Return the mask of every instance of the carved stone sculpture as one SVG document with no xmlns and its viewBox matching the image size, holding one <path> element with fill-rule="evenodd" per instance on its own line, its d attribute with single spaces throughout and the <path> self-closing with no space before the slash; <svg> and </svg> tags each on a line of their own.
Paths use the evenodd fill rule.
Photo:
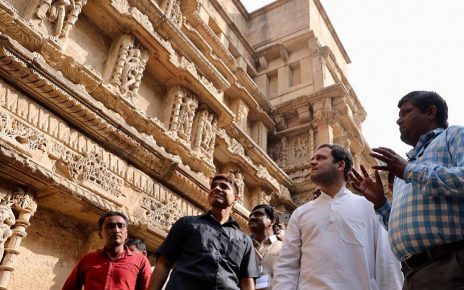
<svg viewBox="0 0 464 290">
<path fill-rule="evenodd" d="M 66 38 L 70 30 L 74 27 L 79 15 L 82 11 L 82 7 L 86 4 L 87 0 L 40 0 L 35 16 L 42 22 L 47 17 L 51 22 L 55 23 L 55 27 L 54 36 L 62 38 Z"/>
<path fill-rule="evenodd" d="M 245 187 L 244 176 L 240 167 L 233 163 L 229 163 L 223 168 L 222 173 L 231 174 L 234 176 L 239 188 L 239 198 L 238 202 L 243 204 L 244 191 Z"/>
<path fill-rule="evenodd" d="M 171 118 L 170 125 L 170 129 L 174 135 L 181 137 L 184 141 L 190 142 L 193 122 L 195 116 L 195 112 L 198 106 L 198 101 L 194 97 L 194 95 L 184 88 L 180 87 L 176 87 L 171 90 L 169 94 L 174 94 L 174 101 Z"/>
<path fill-rule="evenodd" d="M 145 68 L 146 63 L 148 60 L 148 54 L 136 40 L 135 38 L 129 35 L 125 35 L 121 37 L 117 43 L 117 58 L 114 64 L 111 80 L 111 84 L 115 86 L 123 97 L 133 103 L 135 100 L 139 89 Z"/>
<path fill-rule="evenodd" d="M 165 13 L 166 17 L 172 21 L 177 27 L 181 27 L 183 20 L 183 18 L 180 7 L 180 0 L 167 0 L 166 3 Z"/>
<path fill-rule="evenodd" d="M 15 223 L 16 219 L 13 212 L 12 213 L 11 204 L 2 204 L 4 203 L 0 204 L 0 261 L 2 260 L 4 253 L 4 245 L 7 239 L 11 237 L 13 233 L 14 232 L 10 229 Z"/>
<path fill-rule="evenodd" d="M 210 112 L 206 109 L 205 109 L 199 113 L 198 126 L 195 138 L 193 145 L 193 150 L 202 153 L 208 160 L 213 157 L 215 141 L 217 128 L 216 129 L 217 122 L 216 117 L 214 113 Z"/>
</svg>

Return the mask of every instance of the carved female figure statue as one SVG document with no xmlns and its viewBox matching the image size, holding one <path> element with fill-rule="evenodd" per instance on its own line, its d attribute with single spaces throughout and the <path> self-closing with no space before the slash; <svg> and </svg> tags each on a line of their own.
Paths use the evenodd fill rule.
<svg viewBox="0 0 464 290">
<path fill-rule="evenodd" d="M 10 227 L 15 224 L 16 220 L 11 208 L 9 205 L 0 204 L 0 262 L 3 257 L 4 253 L 4 245 L 6 240 L 12 236 L 13 232 Z"/>
</svg>

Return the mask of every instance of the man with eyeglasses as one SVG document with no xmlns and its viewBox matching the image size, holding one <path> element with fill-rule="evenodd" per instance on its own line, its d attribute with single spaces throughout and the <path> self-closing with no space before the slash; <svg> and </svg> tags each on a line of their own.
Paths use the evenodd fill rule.
<svg viewBox="0 0 464 290">
<path fill-rule="evenodd" d="M 143 290 L 147 289 L 151 272 L 149 263 L 147 259 L 144 255 L 131 251 L 125 244 L 127 237 L 127 218 L 124 214 L 114 211 L 107 211 L 98 219 L 98 234 L 105 244 L 103 248 L 89 253 L 80 259 L 63 286 L 62 290 L 81 290 L 83 285 L 85 289 L 100 290 L 98 289 Z"/>
<path fill-rule="evenodd" d="M 161 290 L 171 269 L 172 271 L 169 281 L 166 286 L 166 290 L 178 290 L 182 289 L 197 290 L 214 290 L 218 289 L 239 290 L 254 290 L 254 279 L 260 275 L 256 260 L 251 238 L 241 231 L 236 221 L 231 218 L 232 207 L 239 197 L 239 191 L 237 183 L 232 175 L 215 175 L 212 180 L 208 196 L 210 211 L 198 216 L 186 216 L 181 218 L 173 225 L 164 242 L 157 251 L 158 257 L 154 272 L 151 278 L 149 290 Z"/>
</svg>

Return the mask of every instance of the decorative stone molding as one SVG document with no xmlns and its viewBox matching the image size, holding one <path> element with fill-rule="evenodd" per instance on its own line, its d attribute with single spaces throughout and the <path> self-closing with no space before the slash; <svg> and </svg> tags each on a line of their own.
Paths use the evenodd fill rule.
<svg viewBox="0 0 464 290">
<path fill-rule="evenodd" d="M 117 198 L 122 196 L 123 180 L 108 170 L 108 165 L 103 159 L 102 153 L 92 152 L 86 156 L 72 155 L 70 154 L 64 162 L 68 163 L 68 167 L 70 174 L 74 180 L 81 182 L 83 186 L 92 189 L 96 187 L 105 190 L 103 191 L 109 193 Z"/>
<path fill-rule="evenodd" d="M 260 164 L 259 166 L 258 164 L 258 170 L 256 176 L 261 179 L 266 180 L 272 184 L 276 189 L 278 189 L 280 185 L 278 181 L 273 177 L 270 175 L 267 169 L 267 168 Z"/>
<path fill-rule="evenodd" d="M 54 23 L 54 29 L 53 36 L 61 38 L 66 38 L 70 31 L 74 27 L 79 15 L 82 11 L 82 7 L 86 4 L 87 0 L 40 0 L 39 4 L 35 13 L 36 19 L 40 20 L 40 25 L 46 18 L 50 23 Z"/>
<path fill-rule="evenodd" d="M 147 222 L 151 224 L 158 225 L 167 232 L 171 227 L 180 217 L 184 216 L 184 213 L 180 205 L 180 201 L 171 196 L 164 202 L 160 202 L 150 198 L 144 198 L 141 206 L 146 210 L 146 216 Z"/>
<path fill-rule="evenodd" d="M 331 97 L 330 99 L 329 97 L 313 104 L 313 119 L 315 123 L 315 127 L 316 126 L 320 124 L 330 124 L 334 122 L 335 120 L 335 114 L 333 109 Z"/>
<path fill-rule="evenodd" d="M 183 20 L 183 16 L 181 12 L 180 4 L 181 0 L 165 0 L 166 2 L 166 6 L 164 10 L 165 12 L 166 17 L 171 20 L 174 25 L 179 28 L 182 26 Z"/>
</svg>

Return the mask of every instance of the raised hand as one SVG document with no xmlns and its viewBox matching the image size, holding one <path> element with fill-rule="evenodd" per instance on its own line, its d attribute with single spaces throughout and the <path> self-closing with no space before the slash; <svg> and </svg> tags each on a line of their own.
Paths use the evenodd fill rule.
<svg viewBox="0 0 464 290">
<path fill-rule="evenodd" d="M 373 203 L 375 208 L 381 207 L 386 201 L 383 184 L 379 174 L 377 170 L 375 172 L 375 179 L 370 176 L 367 171 L 363 165 L 360 166 L 363 176 L 360 174 L 353 168 L 350 174 L 350 178 L 352 182 L 353 187 L 367 199 Z"/>
<path fill-rule="evenodd" d="M 378 170 L 384 170 L 388 171 L 392 173 L 399 178 L 403 179 L 404 171 L 407 164 L 407 160 L 403 158 L 391 149 L 383 147 L 373 148 L 370 154 L 373 157 L 385 163 L 385 165 L 375 166 L 371 168 Z"/>
</svg>

